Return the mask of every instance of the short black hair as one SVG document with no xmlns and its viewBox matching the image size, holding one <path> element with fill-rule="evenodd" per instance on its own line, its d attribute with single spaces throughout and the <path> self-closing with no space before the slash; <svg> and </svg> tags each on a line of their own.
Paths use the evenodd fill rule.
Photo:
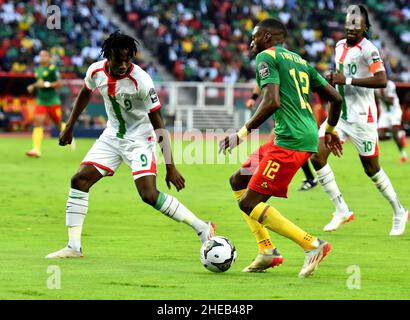
<svg viewBox="0 0 410 320">
<path fill-rule="evenodd" d="M 134 57 L 138 50 L 137 48 L 139 44 L 138 40 L 137 40 L 130 36 L 123 34 L 118 30 L 113 33 L 111 33 L 109 37 L 103 42 L 101 52 L 104 58 L 110 59 L 112 53 L 119 55 L 120 50 L 127 49 L 130 57 Z"/>
<path fill-rule="evenodd" d="M 257 26 L 264 28 L 266 28 L 272 30 L 277 30 L 281 32 L 282 32 L 284 38 L 286 37 L 287 33 L 287 29 L 285 25 L 280 21 L 276 19 L 272 18 L 268 18 L 268 19 L 263 20 L 258 23 Z"/>
<path fill-rule="evenodd" d="M 364 19 L 365 19 L 366 31 L 364 32 L 364 36 L 367 38 L 369 35 L 369 31 L 371 26 L 370 24 L 368 12 L 365 6 L 360 4 L 359 6 L 360 12 Z"/>
</svg>

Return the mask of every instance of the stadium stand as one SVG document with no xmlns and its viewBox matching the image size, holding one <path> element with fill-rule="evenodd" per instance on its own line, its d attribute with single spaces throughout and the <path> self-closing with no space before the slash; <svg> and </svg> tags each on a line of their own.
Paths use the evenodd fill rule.
<svg viewBox="0 0 410 320">
<path fill-rule="evenodd" d="M 408 1 L 404 0 L 384 1 L 368 0 L 367 4 L 370 10 L 375 14 L 383 29 L 388 30 L 394 39 L 397 46 L 402 50 L 405 55 L 410 56 L 410 5 Z M 400 81 L 410 82 L 410 70 L 409 66 L 402 65 L 401 61 L 397 61 L 393 56 L 389 61 L 396 73 L 400 73 Z"/>
<path fill-rule="evenodd" d="M 259 21 L 268 17 L 278 18 L 287 25 L 290 35 L 287 46 L 315 65 L 321 72 L 333 67 L 333 48 L 335 43 L 344 36 L 344 14 L 348 1 L 314 0 L 297 1 L 293 0 L 264 0 L 232 1 L 226 0 L 176 1 L 154 0 L 149 3 L 137 0 L 111 0 L 109 1 L 138 32 L 140 37 L 180 81 L 243 82 L 254 78 L 254 60 L 250 59 L 248 47 L 253 26 Z M 371 9 L 377 10 L 379 18 L 387 20 L 384 27 L 389 28 L 394 24 L 393 30 L 402 50 L 407 51 L 406 40 L 410 36 L 408 26 L 409 7 L 405 5 L 405 1 L 379 1 L 369 0 L 368 3 Z M 387 56 L 397 80 L 408 81 L 408 69 L 391 55 Z M 390 14 L 386 15 L 384 11 L 387 5 Z M 372 36 L 379 43 L 377 34 Z"/>
<path fill-rule="evenodd" d="M 0 18 L 2 25 L 0 32 L 1 47 L 0 52 L 0 71 L 25 72 L 33 71 L 36 56 L 41 48 L 48 48 L 53 54 L 54 62 L 58 63 L 61 72 L 63 72 L 65 77 L 73 77 L 83 76 L 88 65 L 99 58 L 101 43 L 108 35 L 116 29 L 109 21 L 97 8 L 94 1 L 67 1 L 59 0 L 53 1 L 53 5 L 58 6 L 61 12 L 61 29 L 51 33 L 46 27 L 47 20 L 47 1 L 40 2 L 32 0 L 18 1 L 8 1 L 0 0 Z"/>
</svg>

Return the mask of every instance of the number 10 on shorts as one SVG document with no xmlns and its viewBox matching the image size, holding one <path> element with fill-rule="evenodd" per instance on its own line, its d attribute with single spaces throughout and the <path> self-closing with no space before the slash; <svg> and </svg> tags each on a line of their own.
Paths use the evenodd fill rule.
<svg viewBox="0 0 410 320">
<path fill-rule="evenodd" d="M 373 145 L 372 141 L 364 141 L 363 144 L 364 148 L 364 152 L 371 152 L 373 147 Z"/>
<path fill-rule="evenodd" d="M 265 176 L 270 179 L 273 180 L 280 167 L 280 164 L 271 160 L 268 160 L 268 163 L 263 172 L 262 175 Z"/>
</svg>

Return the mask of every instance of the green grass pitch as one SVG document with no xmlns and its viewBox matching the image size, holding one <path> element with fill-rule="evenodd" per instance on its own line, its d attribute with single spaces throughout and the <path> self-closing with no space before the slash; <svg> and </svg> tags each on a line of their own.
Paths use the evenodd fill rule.
<svg viewBox="0 0 410 320">
<path fill-rule="evenodd" d="M 90 194 L 89 211 L 84 225 L 83 245 L 85 258 L 76 260 L 45 260 L 45 255 L 66 245 L 65 206 L 71 178 L 94 139 L 78 140 L 76 153 L 57 146 L 57 139 L 45 139 L 42 159 L 29 159 L 23 154 L 31 145 L 30 139 L 0 138 L 0 299 L 253 299 L 409 299 L 410 229 L 401 237 L 390 237 L 392 209 L 365 175 L 351 143 L 346 144 L 344 158 L 330 161 L 343 195 L 356 214 L 356 219 L 333 234 L 323 233 L 322 228 L 330 219 L 334 207 L 320 186 L 308 192 L 296 192 L 303 177 L 299 171 L 290 186 L 289 199 L 270 199 L 271 203 L 287 217 L 309 232 L 329 241 L 333 249 L 312 278 L 299 279 L 297 275 L 303 263 L 304 255 L 302 249 L 287 239 L 272 233 L 272 238 L 284 257 L 284 265 L 262 274 L 244 274 L 240 270 L 252 261 L 257 252 L 256 244 L 232 197 L 228 183 L 229 176 L 239 165 L 178 165 L 186 180 L 186 189 L 178 193 L 173 188 L 170 192 L 201 218 L 217 223 L 217 233 L 228 237 L 235 243 L 239 256 L 230 270 L 222 274 L 212 274 L 199 263 L 200 242 L 191 228 L 174 222 L 141 202 L 128 169 L 124 164 L 114 177 L 105 178 L 92 188 Z M 399 164 L 399 154 L 393 142 L 389 141 L 380 144 L 382 166 L 389 176 L 404 205 L 410 208 L 410 164 Z M 47 289 L 47 283 L 53 274 L 46 272 L 54 264 L 61 272 L 61 289 Z M 360 289 L 348 289 L 349 276 L 357 276 L 360 269 Z M 158 189 L 167 191 L 164 179 L 165 167 L 159 165 Z M 348 272 L 350 267 L 357 268 L 354 274 Z"/>
</svg>

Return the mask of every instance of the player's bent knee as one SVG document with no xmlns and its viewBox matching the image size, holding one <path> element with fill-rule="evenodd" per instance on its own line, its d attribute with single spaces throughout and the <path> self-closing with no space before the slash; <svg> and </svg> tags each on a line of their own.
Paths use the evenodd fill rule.
<svg viewBox="0 0 410 320">
<path fill-rule="evenodd" d="M 232 190 L 239 190 L 246 189 L 248 184 L 249 179 L 244 179 L 244 177 L 245 176 L 241 175 L 240 171 L 236 171 L 230 178 L 230 183 Z"/>
<path fill-rule="evenodd" d="M 380 170 L 381 169 L 380 166 L 376 165 L 366 165 L 368 166 L 364 166 L 364 169 L 365 173 L 368 177 L 372 177 L 377 174 Z"/>
<path fill-rule="evenodd" d="M 88 191 L 92 184 L 91 184 L 90 180 L 87 175 L 81 172 L 77 172 L 71 179 L 71 187 L 78 190 L 86 192 L 88 192 Z"/>
<path fill-rule="evenodd" d="M 231 188 L 234 190 L 238 190 L 239 186 L 239 183 L 236 171 L 234 174 L 232 174 L 229 181 L 230 181 Z"/>
<path fill-rule="evenodd" d="M 319 170 L 326 165 L 327 161 L 326 159 L 320 156 L 320 154 L 316 153 L 312 155 L 310 159 L 312 164 L 315 169 L 315 170 Z"/>
<path fill-rule="evenodd" d="M 241 199 L 238 204 L 239 204 L 240 209 L 248 215 L 251 213 L 255 206 L 252 202 L 246 199 Z"/>
<path fill-rule="evenodd" d="M 157 190 L 151 190 L 147 191 L 143 190 L 145 191 L 140 192 L 140 196 L 143 202 L 147 203 L 148 205 L 155 206 L 159 194 Z"/>
</svg>

